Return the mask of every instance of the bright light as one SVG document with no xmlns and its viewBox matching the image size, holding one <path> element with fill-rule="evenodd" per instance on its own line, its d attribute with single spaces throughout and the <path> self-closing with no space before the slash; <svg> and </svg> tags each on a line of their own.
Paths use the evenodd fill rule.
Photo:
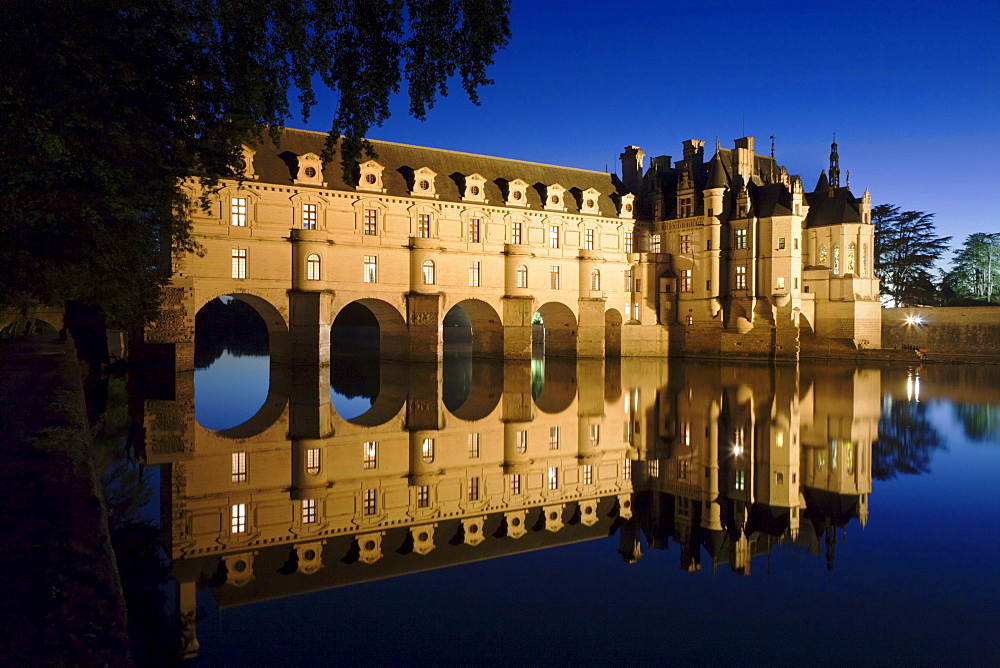
<svg viewBox="0 0 1000 668">
<path fill-rule="evenodd" d="M 741 456 L 743 454 L 744 450 L 743 446 L 739 445 L 734 445 L 733 448 L 733 455 L 737 457 Z"/>
<path fill-rule="evenodd" d="M 911 315 L 906 317 L 906 324 L 912 326 L 916 326 L 923 325 L 924 323 L 923 317 L 918 315 Z"/>
</svg>

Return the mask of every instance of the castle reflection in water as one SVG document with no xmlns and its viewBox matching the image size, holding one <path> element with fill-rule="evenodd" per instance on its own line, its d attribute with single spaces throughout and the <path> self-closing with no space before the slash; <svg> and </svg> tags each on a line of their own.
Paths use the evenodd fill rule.
<svg viewBox="0 0 1000 668">
<path fill-rule="evenodd" d="M 330 401 L 330 367 L 303 369 L 272 365 L 267 399 L 257 414 L 239 427 L 213 433 L 195 423 L 193 374 L 178 375 L 174 399 L 146 401 L 146 445 L 149 463 L 162 463 L 162 512 L 177 581 L 187 654 L 196 652 L 195 590 L 207 584 L 224 607 L 618 534 L 617 551 L 630 563 L 641 559 L 641 537 L 650 550 L 679 546 L 679 567 L 688 571 L 725 567 L 749 576 L 754 558 L 783 543 L 798 546 L 833 565 L 836 531 L 856 518 L 863 527 L 867 520 L 873 441 L 877 440 L 881 371 L 833 366 L 658 363 L 648 360 L 557 360 L 497 363 L 467 359 L 436 365 L 377 364 L 379 393 L 368 413 L 349 421 L 338 416 Z"/>
</svg>

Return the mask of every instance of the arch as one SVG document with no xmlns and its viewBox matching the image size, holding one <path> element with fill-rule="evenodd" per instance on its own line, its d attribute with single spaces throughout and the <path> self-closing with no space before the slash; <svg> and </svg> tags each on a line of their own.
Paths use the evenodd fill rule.
<svg viewBox="0 0 1000 668">
<path fill-rule="evenodd" d="M 576 360 L 561 358 L 549 358 L 532 361 L 532 393 L 535 404 L 541 411 L 550 414 L 558 414 L 567 410 L 577 396 L 577 365 Z"/>
<path fill-rule="evenodd" d="M 526 265 L 522 264 L 516 268 L 516 287 L 521 288 L 528 288 L 528 270 Z"/>
<path fill-rule="evenodd" d="M 616 309 L 612 308 L 605 311 L 605 356 L 610 357 L 620 357 L 621 353 L 621 345 L 622 327 L 623 321 L 621 313 Z"/>
<path fill-rule="evenodd" d="M 443 321 L 443 335 L 445 343 L 463 340 L 471 342 L 471 354 L 476 357 L 502 358 L 504 349 L 503 328 L 501 317 L 493 306 L 486 302 L 478 299 L 464 299 L 452 305 L 447 312 Z"/>
<path fill-rule="evenodd" d="M 408 331 L 404 315 L 390 303 L 375 298 L 363 298 L 349 302 L 335 312 L 331 333 L 331 354 L 352 354 L 359 351 L 376 355 L 382 358 L 404 361 L 408 359 Z"/>
<path fill-rule="evenodd" d="M 453 355 L 445 354 L 442 366 L 442 398 L 446 409 L 456 418 L 466 421 L 476 421 L 485 418 L 495 410 L 503 393 L 504 369 L 503 362 L 498 360 L 475 358 L 468 355 Z"/>
<path fill-rule="evenodd" d="M 289 327 L 285 317 L 280 309 L 267 298 L 251 292 L 224 292 L 216 294 L 200 302 L 195 312 L 196 314 L 212 301 L 224 297 L 231 297 L 250 306 L 262 319 L 267 330 L 268 342 L 268 352 L 272 362 L 284 363 L 288 361 L 290 352 Z"/>
<path fill-rule="evenodd" d="M 58 338 L 61 324 L 55 325 L 46 318 L 30 316 L 26 317 L 6 318 L 0 319 L 0 339 L 24 337 L 36 337 L 48 340 Z"/>
<path fill-rule="evenodd" d="M 306 260 L 307 276 L 307 280 L 313 281 L 317 281 L 321 280 L 321 264 L 320 255 L 313 253 L 308 256 Z"/>
<path fill-rule="evenodd" d="M 543 349 L 545 355 L 576 356 L 577 329 L 577 322 L 575 314 L 567 305 L 559 302 L 548 302 L 538 307 L 537 312 L 541 318 L 544 330 Z"/>
<path fill-rule="evenodd" d="M 590 276 L 590 287 L 591 291 L 601 291 L 601 278 L 600 271 L 596 268 L 591 271 Z"/>
<path fill-rule="evenodd" d="M 425 260 L 422 265 L 422 277 L 424 285 L 435 285 L 435 266 L 433 260 Z"/>
</svg>

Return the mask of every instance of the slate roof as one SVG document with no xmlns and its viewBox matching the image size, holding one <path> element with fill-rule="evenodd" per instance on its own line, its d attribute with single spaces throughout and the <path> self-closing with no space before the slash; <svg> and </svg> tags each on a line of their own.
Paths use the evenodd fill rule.
<svg viewBox="0 0 1000 668">
<path fill-rule="evenodd" d="M 754 214 L 759 218 L 788 215 L 792 213 L 792 194 L 782 182 L 761 185 L 750 185 L 749 192 Z"/>
<path fill-rule="evenodd" d="M 846 223 L 862 223 L 859 199 L 855 198 L 849 189 L 845 187 L 835 188 L 833 197 L 829 197 L 829 185 L 827 187 L 805 195 L 808 204 L 810 208 L 804 224 L 808 228 L 835 225 Z M 820 178 L 821 182 L 825 180 L 825 175 Z"/>
<path fill-rule="evenodd" d="M 612 197 L 628 193 L 617 177 L 609 173 L 529 162 L 376 140 L 370 140 L 378 156 L 374 159 L 383 166 L 382 181 L 386 196 L 410 197 L 412 171 L 425 166 L 435 172 L 436 201 L 461 202 L 465 176 L 477 173 L 486 179 L 484 190 L 489 206 L 505 206 L 505 198 L 501 188 L 506 182 L 520 179 L 530 184 L 526 189 L 527 207 L 511 207 L 511 209 L 543 210 L 544 186 L 558 183 L 567 190 L 564 200 L 567 214 L 580 214 L 581 191 L 593 188 L 600 192 L 598 203 L 600 214 L 607 217 L 618 217 L 618 206 Z M 291 185 L 293 181 L 292 169 L 280 154 L 301 155 L 307 153 L 321 155 L 327 134 L 294 129 L 284 129 L 277 149 L 267 138 L 260 146 L 255 146 L 254 168 L 260 182 Z M 339 157 L 323 167 L 323 179 L 331 190 L 356 191 L 355 185 L 344 182 Z"/>
</svg>

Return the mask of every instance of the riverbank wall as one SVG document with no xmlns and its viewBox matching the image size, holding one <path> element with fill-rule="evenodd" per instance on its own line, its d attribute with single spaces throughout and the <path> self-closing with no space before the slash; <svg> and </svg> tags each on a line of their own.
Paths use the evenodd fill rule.
<svg viewBox="0 0 1000 668">
<path fill-rule="evenodd" d="M 886 350 L 917 350 L 930 361 L 1000 361 L 1000 307 L 986 306 L 982 307 L 928 307 L 890 308 L 882 310 L 882 347 Z"/>
</svg>

